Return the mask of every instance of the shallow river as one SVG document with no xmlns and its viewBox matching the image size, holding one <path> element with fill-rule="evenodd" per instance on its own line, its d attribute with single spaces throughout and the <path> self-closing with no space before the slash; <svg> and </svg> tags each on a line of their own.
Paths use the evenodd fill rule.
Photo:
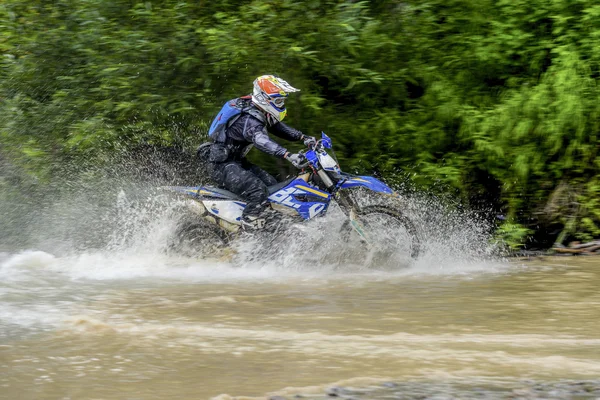
<svg viewBox="0 0 600 400">
<path fill-rule="evenodd" d="M 62 258 L 43 252 L 0 253 L 0 399 L 195 399 L 285 396 L 321 394 L 333 386 L 367 387 L 387 382 L 456 383 L 467 385 L 512 385 L 525 379 L 548 382 L 570 379 L 588 380 L 600 378 L 600 258 L 549 258 L 533 261 L 459 262 L 447 269 L 442 259 L 395 272 L 369 271 L 288 271 L 264 266 L 236 267 L 222 261 L 208 261 L 160 256 L 89 254 Z"/>
</svg>

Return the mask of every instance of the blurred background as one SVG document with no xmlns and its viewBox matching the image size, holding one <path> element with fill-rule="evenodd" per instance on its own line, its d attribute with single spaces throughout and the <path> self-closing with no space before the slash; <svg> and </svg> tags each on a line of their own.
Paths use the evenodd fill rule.
<svg viewBox="0 0 600 400">
<path fill-rule="evenodd" d="M 255 76 L 275 73 L 303 91 L 290 97 L 286 122 L 310 135 L 323 131 L 332 137 L 342 168 L 349 172 L 375 174 L 390 182 L 447 194 L 474 209 L 502 217 L 497 235 L 513 247 L 546 247 L 555 242 L 592 239 L 600 234 L 600 191 L 598 145 L 599 114 L 600 6 L 593 0 L 505 0 L 355 1 L 219 0 L 207 1 L 3 0 L 0 13 L 0 197 L 14 201 L 22 191 L 47 193 L 51 184 L 60 181 L 63 189 L 74 174 L 88 173 L 99 166 L 116 163 L 116 155 L 141 154 L 146 149 L 168 149 L 165 157 L 176 161 L 192 156 L 196 146 L 206 140 L 207 127 L 225 100 L 250 93 Z M 254 160 L 284 176 L 287 166 L 253 152 Z"/>
</svg>

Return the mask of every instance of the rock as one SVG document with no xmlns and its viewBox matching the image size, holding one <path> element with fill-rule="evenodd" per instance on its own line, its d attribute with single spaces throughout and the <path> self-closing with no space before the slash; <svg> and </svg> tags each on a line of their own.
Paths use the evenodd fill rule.
<svg viewBox="0 0 600 400">
<path fill-rule="evenodd" d="M 583 252 L 583 250 L 582 249 L 566 248 L 559 248 L 553 247 L 552 250 L 560 254 L 567 255 L 578 254 Z"/>
<path fill-rule="evenodd" d="M 583 388 L 586 392 L 590 393 L 596 390 L 597 388 L 593 385 L 589 383 L 584 383 L 586 384 L 582 385 Z"/>
<path fill-rule="evenodd" d="M 272 396 L 268 398 L 270 399 L 268 400 L 286 400 L 288 399 L 282 396 Z"/>
<path fill-rule="evenodd" d="M 600 241 L 592 241 L 586 243 L 569 246 L 575 249 L 589 249 L 596 246 L 600 245 Z"/>
<path fill-rule="evenodd" d="M 577 381 L 571 380 L 548 381 L 524 380 L 519 380 L 516 386 L 508 387 L 498 384 L 487 387 L 456 384 L 450 383 L 446 384 L 421 382 L 384 381 L 363 387 L 341 386 L 332 386 L 324 390 L 318 395 L 296 395 L 297 399 L 323 400 L 334 397 L 343 400 L 454 400 L 462 399 L 469 400 L 560 400 L 565 399 L 600 400 L 600 380 Z M 285 400 L 281 397 L 272 397 L 268 400 Z"/>
<path fill-rule="evenodd" d="M 595 244 L 595 245 L 588 247 L 584 250 L 587 252 L 595 252 L 599 250 L 600 250 L 600 244 Z"/>
</svg>

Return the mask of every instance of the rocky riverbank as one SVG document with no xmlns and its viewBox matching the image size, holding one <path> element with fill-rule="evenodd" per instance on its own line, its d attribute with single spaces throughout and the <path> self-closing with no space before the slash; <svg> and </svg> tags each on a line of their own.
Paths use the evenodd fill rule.
<svg viewBox="0 0 600 400">
<path fill-rule="evenodd" d="M 294 393 L 289 389 L 286 393 L 270 395 L 267 400 L 291 400 L 295 399 L 316 400 L 336 399 L 357 400 L 477 400 L 485 399 L 494 400 L 524 400 L 547 399 L 575 399 L 582 400 L 592 399 L 596 400 L 600 399 L 600 380 L 592 380 L 547 382 L 528 380 L 499 384 L 485 384 L 474 386 L 466 384 L 451 384 L 412 382 L 398 382 L 390 381 L 363 387 L 333 386 L 324 388 L 317 393 L 303 393 L 301 389 Z M 218 399 L 223 400 L 228 399 L 235 400 L 240 398 L 223 397 L 219 396 Z"/>
<path fill-rule="evenodd" d="M 584 243 L 575 241 L 570 243 L 566 246 L 559 244 L 554 244 L 553 247 L 545 250 L 516 250 L 509 254 L 509 256 L 516 257 L 533 257 L 556 256 L 596 256 L 600 255 L 600 239 Z"/>
<path fill-rule="evenodd" d="M 567 254 L 590 255 L 600 255 L 600 240 L 596 240 L 592 241 L 583 243 L 579 242 L 572 242 L 567 246 L 556 245 L 550 250 L 558 254 Z"/>
</svg>

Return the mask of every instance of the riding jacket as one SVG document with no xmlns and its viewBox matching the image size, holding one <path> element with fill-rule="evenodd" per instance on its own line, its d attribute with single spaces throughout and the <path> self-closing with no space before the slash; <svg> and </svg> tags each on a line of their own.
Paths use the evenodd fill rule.
<svg viewBox="0 0 600 400">
<path fill-rule="evenodd" d="M 284 123 L 280 122 L 270 125 L 264 113 L 258 109 L 255 105 L 248 101 L 248 105 L 243 111 L 241 116 L 230 126 L 226 130 L 225 138 L 221 137 L 214 141 L 215 143 L 222 144 L 227 148 L 228 153 L 228 160 L 241 160 L 253 146 L 262 151 L 268 154 L 283 158 L 287 150 L 269 137 L 268 133 L 271 133 L 278 137 L 292 141 L 297 141 L 303 138 L 302 132 L 290 127 Z"/>
</svg>

